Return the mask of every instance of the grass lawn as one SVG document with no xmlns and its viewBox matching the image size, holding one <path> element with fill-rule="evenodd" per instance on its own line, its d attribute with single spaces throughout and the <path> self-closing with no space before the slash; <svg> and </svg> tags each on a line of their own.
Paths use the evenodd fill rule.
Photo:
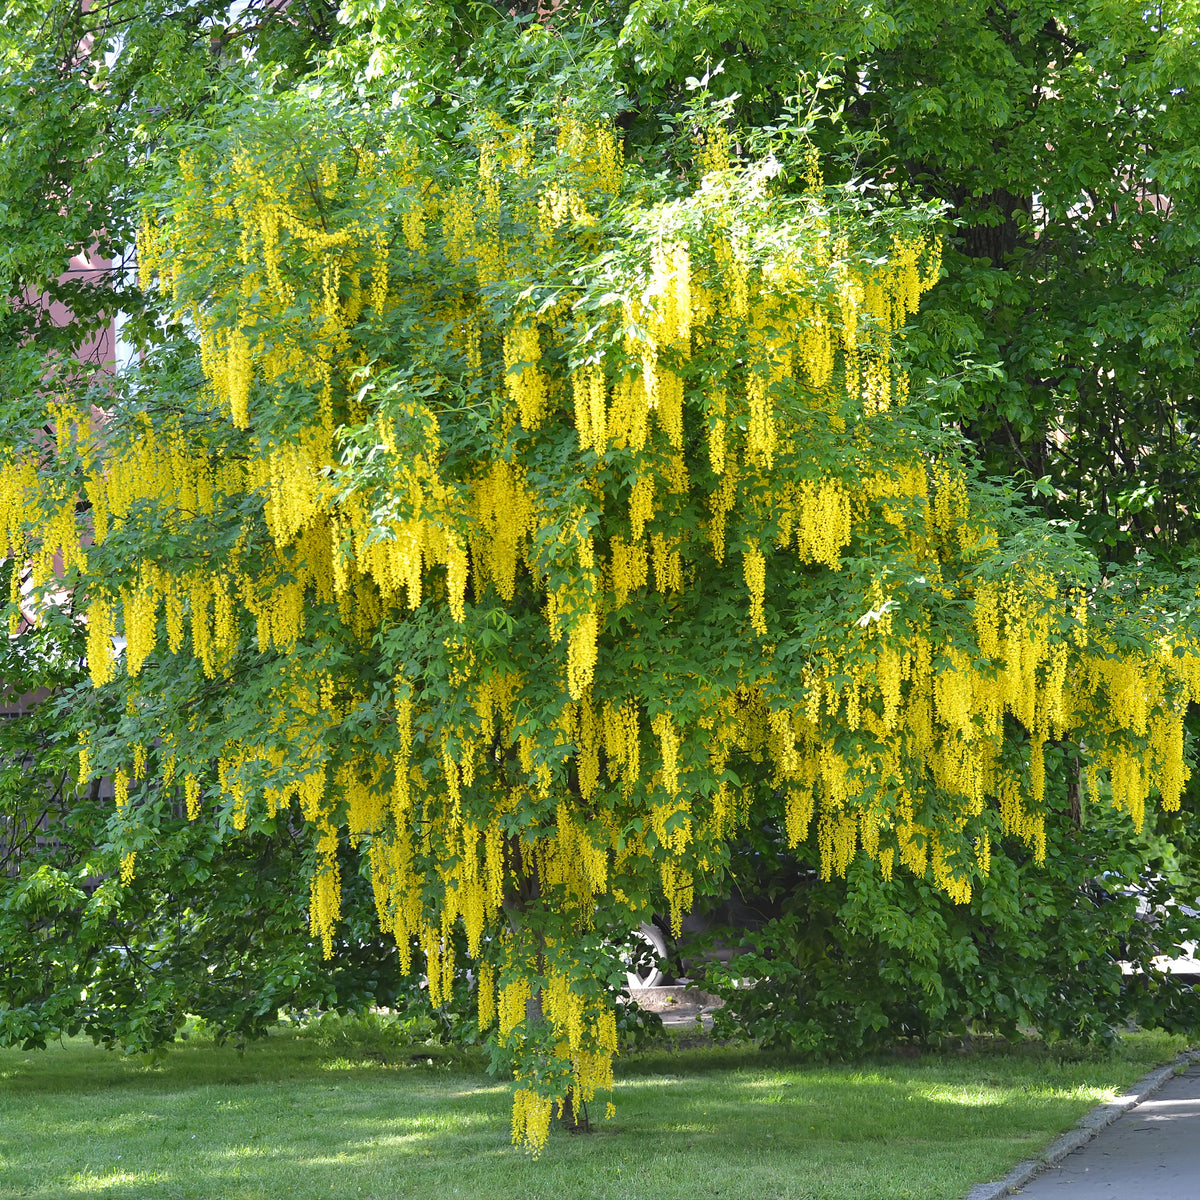
<svg viewBox="0 0 1200 1200">
<path fill-rule="evenodd" d="M 43 1052 L 0 1051 L 0 1197 L 196 1200 L 306 1200 L 332 1197 L 515 1200 L 662 1200 L 811 1198 L 815 1200 L 956 1200 L 975 1182 L 999 1178 L 1018 1160 L 1034 1155 L 1085 1112 L 1183 1048 L 1181 1041 L 1161 1035 L 1135 1035 L 1113 1053 L 1054 1053 L 1038 1048 L 879 1061 L 855 1066 L 816 1066 L 754 1050 L 723 1048 L 645 1053 L 620 1059 L 616 1117 L 585 1137 L 555 1131 L 540 1162 L 509 1145 L 509 1089 L 471 1066 L 446 1061 L 423 1046 L 370 1055 L 282 1033 L 239 1054 L 196 1039 L 177 1046 L 162 1063 L 124 1059 L 75 1040 Z"/>
</svg>

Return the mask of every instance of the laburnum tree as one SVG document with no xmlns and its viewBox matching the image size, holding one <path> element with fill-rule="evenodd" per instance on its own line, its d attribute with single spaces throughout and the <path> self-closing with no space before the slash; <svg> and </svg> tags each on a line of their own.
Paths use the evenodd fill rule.
<svg viewBox="0 0 1200 1200">
<path fill-rule="evenodd" d="M 39 427 L 2 450 L 0 535 L 47 598 L 66 587 L 87 603 L 89 672 L 117 720 L 81 724 L 79 779 L 111 774 L 122 826 L 123 878 L 153 870 L 153 797 L 176 788 L 190 818 L 250 830 L 283 814 L 318 833 L 310 906 L 312 934 L 333 945 L 347 844 L 368 859 L 380 921 L 438 998 L 469 968 L 479 1023 L 510 1056 L 516 1081 L 512 1137 L 539 1151 L 556 1107 L 577 1107 L 611 1086 L 620 937 L 658 909 L 678 925 L 696 890 L 716 886 L 738 828 L 779 822 L 791 844 L 813 843 L 826 878 L 866 855 L 883 875 L 915 873 L 960 902 L 987 876 L 991 844 L 1008 837 L 1044 852 L 1047 746 L 1076 759 L 1083 793 L 1142 819 L 1148 799 L 1176 808 L 1185 779 L 1183 716 L 1200 683 L 1188 596 L 1105 587 L 1070 532 L 1024 514 L 907 401 L 903 328 L 938 275 L 937 209 L 868 202 L 857 188 L 825 188 L 816 156 L 783 138 L 756 160 L 736 157 L 721 123 L 703 121 L 686 179 L 629 160 L 605 115 L 563 95 L 552 111 L 476 111 L 455 138 L 403 105 L 371 116 L 316 91 L 249 106 L 185 144 L 146 211 L 138 246 L 144 287 L 158 287 L 181 340 L 146 357 L 103 423 L 69 397 L 52 397 Z"/>
</svg>

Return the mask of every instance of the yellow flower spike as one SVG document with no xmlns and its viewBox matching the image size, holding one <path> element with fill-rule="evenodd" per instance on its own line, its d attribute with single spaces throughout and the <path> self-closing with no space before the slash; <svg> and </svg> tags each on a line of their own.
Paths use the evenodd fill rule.
<svg viewBox="0 0 1200 1200">
<path fill-rule="evenodd" d="M 752 547 L 743 552 L 743 577 L 750 596 L 750 620 L 755 631 L 764 638 L 768 633 L 764 613 L 765 585 L 765 558 L 759 549 Z"/>
</svg>

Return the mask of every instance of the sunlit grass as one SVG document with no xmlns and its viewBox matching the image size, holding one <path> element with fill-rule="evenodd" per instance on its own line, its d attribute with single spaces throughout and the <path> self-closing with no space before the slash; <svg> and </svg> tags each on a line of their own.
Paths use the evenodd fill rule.
<svg viewBox="0 0 1200 1200">
<path fill-rule="evenodd" d="M 616 1098 L 619 1114 L 586 1138 L 557 1133 L 537 1163 L 509 1145 L 509 1090 L 467 1063 L 421 1049 L 361 1057 L 282 1033 L 239 1054 L 195 1040 L 178 1047 L 161 1063 L 126 1060 L 75 1041 L 42 1053 L 0 1051 L 0 1192 L 6 1197 L 103 1197 L 112 1200 L 306 1200 L 330 1197 L 516 1200 L 721 1198 L 725 1200 L 955 1200 L 980 1180 L 1000 1177 L 1015 1162 L 1036 1152 L 1092 1105 L 1110 1097 L 1181 1046 L 1165 1036 L 1138 1035 L 1111 1054 L 1063 1055 L 1039 1048 L 879 1061 L 853 1066 L 814 1066 L 740 1047 L 657 1053 L 622 1059 Z"/>
</svg>

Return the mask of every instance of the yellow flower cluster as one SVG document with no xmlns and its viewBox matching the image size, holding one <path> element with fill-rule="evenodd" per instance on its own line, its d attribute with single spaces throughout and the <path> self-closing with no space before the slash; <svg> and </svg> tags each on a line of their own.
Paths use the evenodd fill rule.
<svg viewBox="0 0 1200 1200">
<path fill-rule="evenodd" d="M 555 1105 L 554 1100 L 531 1088 L 519 1088 L 514 1095 L 512 1121 L 512 1140 L 514 1144 L 525 1144 L 535 1156 L 539 1155 L 547 1142 Z"/>
<path fill-rule="evenodd" d="M 566 1094 L 559 1099 L 560 1111 L 569 1098 L 577 1111 L 594 1099 L 597 1091 L 611 1091 L 613 1085 L 612 1064 L 618 1044 L 615 1016 L 608 1008 L 586 1000 L 573 986 L 569 974 L 551 967 L 537 1001 L 551 1030 L 554 1045 L 553 1056 L 558 1068 L 568 1070 L 572 1081 Z M 526 1146 L 536 1157 L 545 1146 L 554 1107 L 553 1100 L 528 1087 L 517 1090 L 513 1110 L 512 1141 Z M 531 995 L 526 977 L 518 976 L 500 990 L 499 1027 L 503 1035 L 527 1020 Z M 514 966 L 513 939 L 507 943 L 509 970 Z M 552 943 L 545 948 L 552 953 L 558 948 Z M 613 1109 L 610 1103 L 605 1115 L 612 1116 Z"/>
</svg>

